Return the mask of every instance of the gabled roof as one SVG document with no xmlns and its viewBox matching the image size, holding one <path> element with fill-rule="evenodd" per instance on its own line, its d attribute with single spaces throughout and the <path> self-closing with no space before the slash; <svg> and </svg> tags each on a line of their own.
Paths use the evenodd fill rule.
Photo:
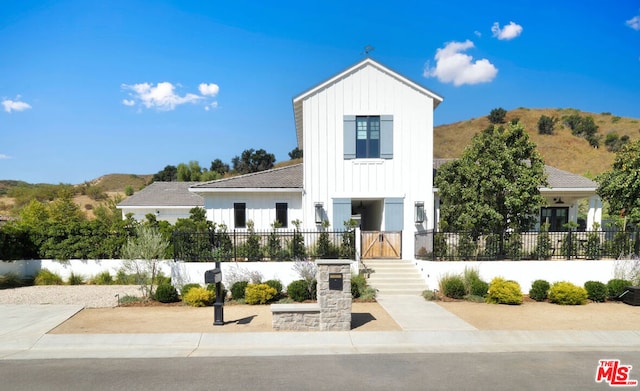
<svg viewBox="0 0 640 391">
<path fill-rule="evenodd" d="M 597 183 L 585 177 L 578 175 L 547 165 L 545 165 L 545 172 L 547 176 L 548 187 L 543 188 L 540 190 L 570 190 L 593 191 L 598 187 Z M 434 159 L 433 168 L 436 170 L 445 163 L 454 159 L 445 159 L 441 158 L 439 159 Z"/>
<path fill-rule="evenodd" d="M 301 192 L 303 185 L 303 163 L 293 165 L 269 170 L 232 177 L 193 185 L 189 190 L 196 193 L 202 192 L 219 191 L 292 191 Z"/>
<path fill-rule="evenodd" d="M 191 208 L 197 206 L 204 206 L 204 200 L 201 196 L 189 192 L 188 188 L 199 182 L 153 182 L 153 183 L 118 204 L 117 208 L 142 207 L 187 207 Z"/>
<path fill-rule="evenodd" d="M 366 67 L 371 66 L 414 89 L 432 98 L 434 102 L 433 110 L 443 101 L 442 97 L 438 95 L 417 83 L 411 80 L 370 58 L 365 59 L 302 93 L 293 99 L 293 103 L 296 131 L 298 143 L 298 147 L 302 149 L 303 131 L 303 113 L 302 104 L 304 100 L 320 91 L 349 76 Z"/>
</svg>

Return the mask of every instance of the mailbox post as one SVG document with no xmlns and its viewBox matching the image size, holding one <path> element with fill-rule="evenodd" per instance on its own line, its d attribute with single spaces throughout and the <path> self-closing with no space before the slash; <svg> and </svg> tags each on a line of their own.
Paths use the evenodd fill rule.
<svg viewBox="0 0 640 391">
<path fill-rule="evenodd" d="M 214 307 L 214 321 L 213 325 L 224 325 L 224 312 L 223 314 L 224 297 L 222 297 L 222 275 L 221 271 L 220 262 L 216 262 L 214 269 L 205 271 L 205 283 L 208 284 L 215 283 L 215 287 L 216 299 L 213 305 Z"/>
</svg>

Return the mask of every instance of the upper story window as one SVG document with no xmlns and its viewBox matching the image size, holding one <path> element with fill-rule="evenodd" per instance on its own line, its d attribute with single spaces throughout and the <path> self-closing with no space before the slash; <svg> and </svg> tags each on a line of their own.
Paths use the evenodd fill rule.
<svg viewBox="0 0 640 391">
<path fill-rule="evenodd" d="M 234 227 L 237 228 L 245 228 L 246 226 L 246 203 L 234 203 Z"/>
<path fill-rule="evenodd" d="M 393 115 L 365 116 L 344 115 L 343 119 L 344 129 L 344 159 L 393 159 Z"/>
<path fill-rule="evenodd" d="M 380 158 L 380 116 L 358 116 L 356 119 L 356 158 Z"/>
</svg>

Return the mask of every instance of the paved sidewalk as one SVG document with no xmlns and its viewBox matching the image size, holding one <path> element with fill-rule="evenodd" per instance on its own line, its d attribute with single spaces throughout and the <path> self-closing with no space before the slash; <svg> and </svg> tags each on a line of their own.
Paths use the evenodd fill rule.
<svg viewBox="0 0 640 391">
<path fill-rule="evenodd" d="M 433 303 L 420 303 L 413 313 L 405 317 L 402 309 L 394 305 L 395 298 L 381 297 L 381 303 L 404 329 L 404 331 L 382 332 L 273 332 L 251 333 L 186 333 L 164 334 L 66 334 L 45 334 L 51 329 L 81 309 L 77 306 L 59 305 L 0 305 L 0 359 L 111 358 L 192 357 L 358 354 L 405 353 L 563 351 L 640 351 L 640 331 L 497 331 L 477 330 Z M 424 313 L 433 315 L 425 327 Z M 413 330 L 418 327 L 431 329 Z"/>
<path fill-rule="evenodd" d="M 435 303 L 427 301 L 419 295 L 380 295 L 375 299 L 385 310 L 399 325 L 405 331 L 431 331 L 446 330 L 450 331 L 471 330 L 477 330 L 475 327 Z"/>
</svg>

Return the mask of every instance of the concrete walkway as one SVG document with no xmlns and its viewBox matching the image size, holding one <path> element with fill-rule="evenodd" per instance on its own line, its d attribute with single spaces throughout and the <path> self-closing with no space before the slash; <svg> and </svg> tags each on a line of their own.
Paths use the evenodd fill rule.
<svg viewBox="0 0 640 391">
<path fill-rule="evenodd" d="M 0 359 L 107 358 L 196 357 L 304 355 L 407 353 L 575 351 L 640 351 L 640 331 L 496 331 L 476 330 L 465 322 L 433 303 L 414 302 L 415 307 L 403 308 L 406 298 L 381 297 L 380 303 L 402 327 L 404 331 L 386 332 L 273 332 L 251 333 L 186 333 L 164 334 L 109 334 L 79 335 L 45 334 L 81 309 L 77 306 L 59 305 L 0 305 Z"/>
</svg>

